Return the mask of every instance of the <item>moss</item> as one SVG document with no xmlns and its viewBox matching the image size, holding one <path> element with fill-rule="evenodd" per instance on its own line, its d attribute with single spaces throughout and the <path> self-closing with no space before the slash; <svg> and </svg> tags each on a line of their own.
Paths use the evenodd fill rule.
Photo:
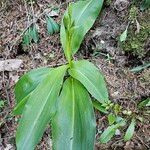
<svg viewBox="0 0 150 150">
<path fill-rule="evenodd" d="M 149 40 L 150 30 L 150 19 L 148 19 L 150 15 L 150 10 L 148 10 L 144 12 L 138 12 L 139 10 L 134 5 L 130 10 L 129 17 L 129 21 L 131 22 L 129 26 L 127 39 L 123 44 L 122 42 L 121 46 L 125 52 L 130 52 L 136 55 L 140 58 L 144 57 L 147 53 L 147 49 L 146 51 L 145 46 L 148 40 Z M 138 33 L 136 33 L 137 27 L 136 23 L 136 19 L 137 19 L 140 25 L 140 32 Z"/>
<path fill-rule="evenodd" d="M 136 6 L 132 6 L 129 12 L 129 19 L 130 21 L 134 21 L 136 19 L 138 14 L 138 10 Z"/>
<path fill-rule="evenodd" d="M 150 84 L 150 69 L 145 69 L 142 74 L 141 81 L 148 85 Z"/>
<path fill-rule="evenodd" d="M 112 2 L 112 0 L 106 0 L 105 3 L 106 6 L 109 6 Z"/>
</svg>

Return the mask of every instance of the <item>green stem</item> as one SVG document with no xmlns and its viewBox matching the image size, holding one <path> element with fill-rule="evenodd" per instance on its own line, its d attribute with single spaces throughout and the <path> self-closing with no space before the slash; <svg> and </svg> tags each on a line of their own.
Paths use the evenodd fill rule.
<svg viewBox="0 0 150 150">
<path fill-rule="evenodd" d="M 69 32 L 68 31 L 67 38 L 67 55 L 66 53 L 67 57 L 66 55 L 69 65 L 70 69 L 71 67 L 71 62 L 72 58 L 71 53 L 71 36 Z"/>
</svg>

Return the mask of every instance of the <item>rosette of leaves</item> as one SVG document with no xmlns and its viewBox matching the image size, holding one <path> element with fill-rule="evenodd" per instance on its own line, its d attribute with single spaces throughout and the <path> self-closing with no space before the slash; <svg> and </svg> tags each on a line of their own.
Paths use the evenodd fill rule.
<svg viewBox="0 0 150 150">
<path fill-rule="evenodd" d="M 54 68 L 48 68 L 46 67 L 33 70 L 22 76 L 16 85 L 15 89 L 16 101 L 17 104 L 13 112 L 17 115 L 21 115 L 16 135 L 16 144 L 18 150 L 33 150 L 40 140 L 48 124 L 51 124 L 52 130 L 53 150 L 93 150 L 94 144 L 96 126 L 94 112 L 91 97 L 95 98 L 100 104 L 109 103 L 108 93 L 103 75 L 99 71 L 92 63 L 86 60 L 74 61 L 73 56 L 78 50 L 85 35 L 93 25 L 102 7 L 103 0 L 86 0 L 84 1 L 79 1 L 75 3 L 71 3 L 66 11 L 62 20 L 60 35 L 61 41 L 68 64 Z"/>
</svg>

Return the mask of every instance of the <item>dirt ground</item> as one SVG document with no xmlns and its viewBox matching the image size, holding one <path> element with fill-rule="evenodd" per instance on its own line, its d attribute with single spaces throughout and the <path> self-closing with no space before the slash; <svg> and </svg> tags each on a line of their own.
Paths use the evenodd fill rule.
<svg viewBox="0 0 150 150">
<path fill-rule="evenodd" d="M 120 104 L 124 110 L 127 108 L 133 112 L 138 116 L 142 117 L 144 121 L 137 121 L 135 132 L 132 140 L 125 142 L 122 139 L 128 125 L 121 130 L 121 133 L 114 136 L 111 141 L 106 144 L 99 143 L 100 131 L 104 131 L 108 126 L 107 116 L 95 110 L 97 125 L 97 129 L 95 149 L 98 150 L 124 150 L 146 150 L 150 149 L 150 117 L 146 113 L 150 108 L 146 108 L 139 110 L 137 107 L 138 103 L 150 97 L 150 68 L 143 69 L 139 72 L 131 72 L 130 70 L 135 67 L 143 64 L 149 62 L 150 50 L 150 9 L 143 11 L 145 12 L 140 11 L 140 2 L 125 0 L 106 0 L 101 13 L 94 25 L 87 35 L 80 48 L 79 52 L 76 54 L 75 59 L 87 59 L 95 63 L 104 75 L 106 80 L 110 98 L 112 102 Z M 60 43 L 59 34 L 49 35 L 46 30 L 45 13 L 49 15 L 54 8 L 59 10 L 57 14 L 53 16 L 54 20 L 60 23 L 60 22 L 68 1 L 40 0 L 35 0 L 33 6 L 34 12 L 32 9 L 30 2 L 21 0 L 2 0 L 0 3 L 0 61 L 8 60 L 9 59 L 22 60 L 21 64 L 17 69 L 9 71 L 7 70 L 0 71 L 0 100 L 4 100 L 4 106 L 0 110 L 0 150 L 11 150 L 15 149 L 15 134 L 18 122 L 18 119 L 12 115 L 12 111 L 15 105 L 14 90 L 14 86 L 21 75 L 34 68 L 45 66 L 54 67 L 66 63 Z M 38 30 L 40 38 L 39 43 L 32 43 L 32 45 L 26 47 L 22 45 L 22 34 L 30 24 L 28 20 L 27 14 L 34 17 L 38 26 Z M 40 143 L 37 147 L 38 150 L 51 149 L 51 131 L 48 127 Z M 119 37 L 126 28 L 130 21 L 129 33 L 128 34 L 127 41 L 124 43 L 119 42 Z"/>
</svg>

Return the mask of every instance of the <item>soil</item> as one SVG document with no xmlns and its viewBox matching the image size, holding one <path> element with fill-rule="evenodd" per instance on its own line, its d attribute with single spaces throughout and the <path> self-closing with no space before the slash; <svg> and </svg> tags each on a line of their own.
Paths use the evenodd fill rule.
<svg viewBox="0 0 150 150">
<path fill-rule="evenodd" d="M 135 1 L 127 0 L 106 0 L 102 11 L 91 30 L 87 34 L 80 48 L 79 52 L 75 55 L 75 59 L 87 59 L 93 62 L 100 70 L 104 74 L 109 92 L 110 100 L 116 104 L 119 104 L 123 110 L 128 109 L 138 116 L 142 117 L 142 121 L 137 120 L 135 132 L 133 137 L 129 142 L 124 142 L 123 137 L 128 126 L 129 126 L 129 122 L 125 127 L 119 129 L 119 134 L 114 136 L 107 144 L 101 144 L 99 141 L 100 133 L 108 127 L 108 121 L 106 115 L 96 110 L 95 111 L 97 123 L 97 130 L 95 148 L 97 150 L 113 150 L 118 149 L 123 150 L 146 150 L 150 149 L 150 115 L 145 113 L 150 110 L 148 107 L 140 110 L 137 108 L 138 103 L 150 97 L 150 68 L 146 68 L 138 72 L 131 72 L 131 69 L 137 66 L 150 62 L 149 58 L 150 54 L 150 17 L 148 17 L 150 13 L 150 8 L 142 12 L 140 9 L 140 3 Z M 14 91 L 14 87 L 20 76 L 32 69 L 44 66 L 54 67 L 66 63 L 60 43 L 59 34 L 55 34 L 50 36 L 47 32 L 46 27 L 45 16 L 42 15 L 44 10 L 48 15 L 55 7 L 59 10 L 58 15 L 52 17 L 54 20 L 59 23 L 67 6 L 68 2 L 64 1 L 46 0 L 35 0 L 33 6 L 34 12 L 34 16 L 30 1 L 12 0 L 0 1 L 0 60 L 17 59 L 21 59 L 23 62 L 21 66 L 15 71 L 6 71 L 0 72 L 0 100 L 3 100 L 5 104 L 2 108 L 0 106 L 0 150 L 16 149 L 15 142 L 15 134 L 19 118 L 12 115 L 12 111 L 15 105 Z M 29 46 L 22 46 L 22 34 L 30 23 L 28 20 L 27 14 L 29 14 L 35 18 L 38 18 L 36 22 L 38 26 L 40 39 L 37 44 L 33 43 Z M 38 150 L 51 149 L 52 142 L 51 141 L 50 127 L 48 127 L 40 143 L 37 147 Z M 118 40 L 121 34 L 126 28 L 130 22 L 127 40 L 122 43 Z M 126 116 L 128 121 L 131 117 Z"/>
</svg>

